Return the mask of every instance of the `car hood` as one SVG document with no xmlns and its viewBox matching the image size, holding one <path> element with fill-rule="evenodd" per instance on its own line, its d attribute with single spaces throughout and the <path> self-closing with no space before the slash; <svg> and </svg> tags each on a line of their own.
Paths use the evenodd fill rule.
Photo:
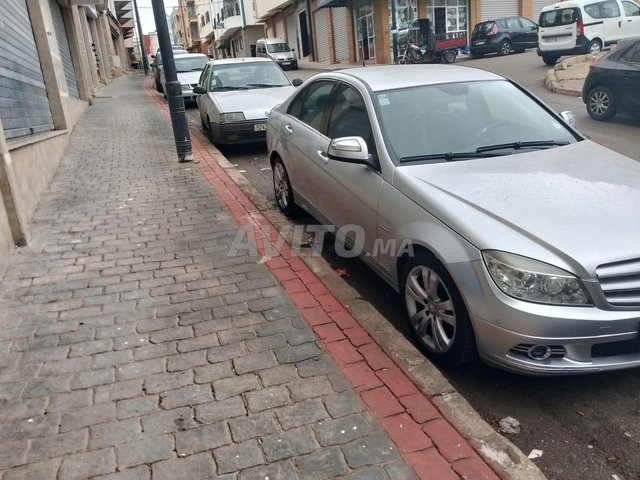
<svg viewBox="0 0 640 480">
<path fill-rule="evenodd" d="M 198 71 L 180 72 L 177 75 L 178 81 L 182 84 L 197 84 L 201 75 L 202 70 L 196 70 Z"/>
<path fill-rule="evenodd" d="M 292 86 L 245 90 L 238 90 L 223 92 L 218 92 L 210 93 L 219 107 L 221 112 L 243 112 L 247 120 L 264 119 L 266 115 L 272 108 L 281 103 L 291 95 L 296 89 Z"/>
<path fill-rule="evenodd" d="M 478 248 L 508 251 L 557 265 L 584 277 L 593 277 L 597 265 L 640 257 L 640 163 L 589 141 L 583 141 L 572 145 L 506 156 L 437 164 L 398 167 L 394 174 L 394 186 L 429 211 Z"/>
</svg>

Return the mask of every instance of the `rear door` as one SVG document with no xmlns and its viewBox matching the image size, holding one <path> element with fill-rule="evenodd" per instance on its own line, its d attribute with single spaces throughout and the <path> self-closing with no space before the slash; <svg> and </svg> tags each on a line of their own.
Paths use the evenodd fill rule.
<svg viewBox="0 0 640 480">
<path fill-rule="evenodd" d="M 624 34 L 625 38 L 630 38 L 640 36 L 640 6 L 632 1 L 627 0 L 623 0 L 622 3 L 623 8 L 625 17 L 623 22 L 624 24 Z"/>
<path fill-rule="evenodd" d="M 542 52 L 552 52 L 555 50 L 562 50 L 571 49 L 575 47 L 577 39 L 577 22 L 581 17 L 580 10 L 575 7 L 562 8 L 559 6 L 552 9 L 541 12 L 538 34 L 539 47 Z"/>
<path fill-rule="evenodd" d="M 504 19 L 505 32 L 511 40 L 513 50 L 526 49 L 526 39 L 524 29 L 522 25 L 517 17 L 511 17 Z"/>
<path fill-rule="evenodd" d="M 604 30 L 604 41 L 605 45 L 622 39 L 624 35 L 622 12 L 617 0 L 606 0 L 593 5 L 600 7 L 600 18 L 602 18 Z"/>
<path fill-rule="evenodd" d="M 618 63 L 618 67 L 616 71 L 616 88 L 618 95 L 617 100 L 619 104 L 624 105 L 625 110 L 633 113 L 640 114 L 640 95 L 637 94 L 640 92 L 640 40 L 623 55 Z"/>
</svg>

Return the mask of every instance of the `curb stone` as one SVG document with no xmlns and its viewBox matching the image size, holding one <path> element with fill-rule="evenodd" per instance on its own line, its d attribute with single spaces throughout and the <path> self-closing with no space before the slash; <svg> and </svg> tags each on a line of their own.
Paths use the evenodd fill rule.
<svg viewBox="0 0 640 480">
<path fill-rule="evenodd" d="M 369 303 L 361 299 L 358 293 L 340 277 L 323 258 L 303 251 L 300 257 L 311 271 L 319 278 L 333 296 L 340 301 L 346 309 L 385 352 L 429 399 L 436 405 L 442 415 L 457 431 L 466 440 L 474 447 L 482 459 L 504 480 L 547 480 L 542 471 L 511 442 L 496 432 L 455 389 L 435 366 L 408 340 L 397 332 L 393 326 Z M 191 134 L 197 137 L 203 147 L 269 222 L 278 230 L 290 224 L 286 218 L 224 156 L 203 134 L 200 130 L 195 127 L 190 129 Z"/>
</svg>

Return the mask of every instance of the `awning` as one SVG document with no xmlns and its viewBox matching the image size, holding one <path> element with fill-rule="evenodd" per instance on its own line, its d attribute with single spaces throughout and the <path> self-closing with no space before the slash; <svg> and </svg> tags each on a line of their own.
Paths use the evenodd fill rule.
<svg viewBox="0 0 640 480">
<path fill-rule="evenodd" d="M 317 2 L 318 8 L 328 8 L 347 7 L 348 5 L 348 0 L 318 0 Z"/>
</svg>

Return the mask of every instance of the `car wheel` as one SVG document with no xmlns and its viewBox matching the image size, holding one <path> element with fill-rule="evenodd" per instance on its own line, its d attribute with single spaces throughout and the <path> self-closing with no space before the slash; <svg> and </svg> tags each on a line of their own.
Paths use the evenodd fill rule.
<svg viewBox="0 0 640 480">
<path fill-rule="evenodd" d="M 161 82 L 160 82 L 157 80 L 155 80 L 155 88 L 158 92 L 162 93 L 162 87 Z"/>
<path fill-rule="evenodd" d="M 471 56 L 475 59 L 480 59 L 484 57 L 484 54 L 480 53 L 472 53 Z"/>
<path fill-rule="evenodd" d="M 593 54 L 599 53 L 602 49 L 602 45 L 599 39 L 593 39 L 589 44 L 587 48 L 588 53 Z"/>
<path fill-rule="evenodd" d="M 444 52 L 442 56 L 442 59 L 443 63 L 447 64 L 451 64 L 455 62 L 457 56 L 455 51 L 453 50 L 447 50 L 449 51 Z"/>
<path fill-rule="evenodd" d="M 560 57 L 556 55 L 542 55 L 542 59 L 545 64 L 550 66 L 554 66 L 557 61 Z"/>
<path fill-rule="evenodd" d="M 502 56 L 509 55 L 511 51 L 511 44 L 509 40 L 503 40 L 500 44 L 498 54 Z"/>
<path fill-rule="evenodd" d="M 294 200 L 292 187 L 284 164 L 278 156 L 274 161 L 272 165 L 274 194 L 278 207 L 286 216 L 291 217 L 297 213 L 297 209 Z"/>
<path fill-rule="evenodd" d="M 399 65 L 403 65 L 407 63 L 407 59 L 405 55 L 402 54 L 398 56 L 395 63 Z"/>
<path fill-rule="evenodd" d="M 477 352 L 474 335 L 466 308 L 460 294 L 451 277 L 442 264 L 432 256 L 421 252 L 411 259 L 405 266 L 403 270 L 401 289 L 404 300 L 405 311 L 411 331 L 421 346 L 433 360 L 446 366 L 456 366 L 471 362 L 477 358 Z"/>
<path fill-rule="evenodd" d="M 610 88 L 603 86 L 595 86 L 589 93 L 587 97 L 587 110 L 590 116 L 595 120 L 602 121 L 606 121 L 612 118 L 616 115 L 616 103 L 614 95 Z"/>
<path fill-rule="evenodd" d="M 214 138 L 213 129 L 211 126 L 211 123 L 208 116 L 207 115 L 206 123 L 208 127 L 206 131 L 208 137 L 210 141 L 213 145 L 216 145 L 216 139 Z"/>
</svg>

